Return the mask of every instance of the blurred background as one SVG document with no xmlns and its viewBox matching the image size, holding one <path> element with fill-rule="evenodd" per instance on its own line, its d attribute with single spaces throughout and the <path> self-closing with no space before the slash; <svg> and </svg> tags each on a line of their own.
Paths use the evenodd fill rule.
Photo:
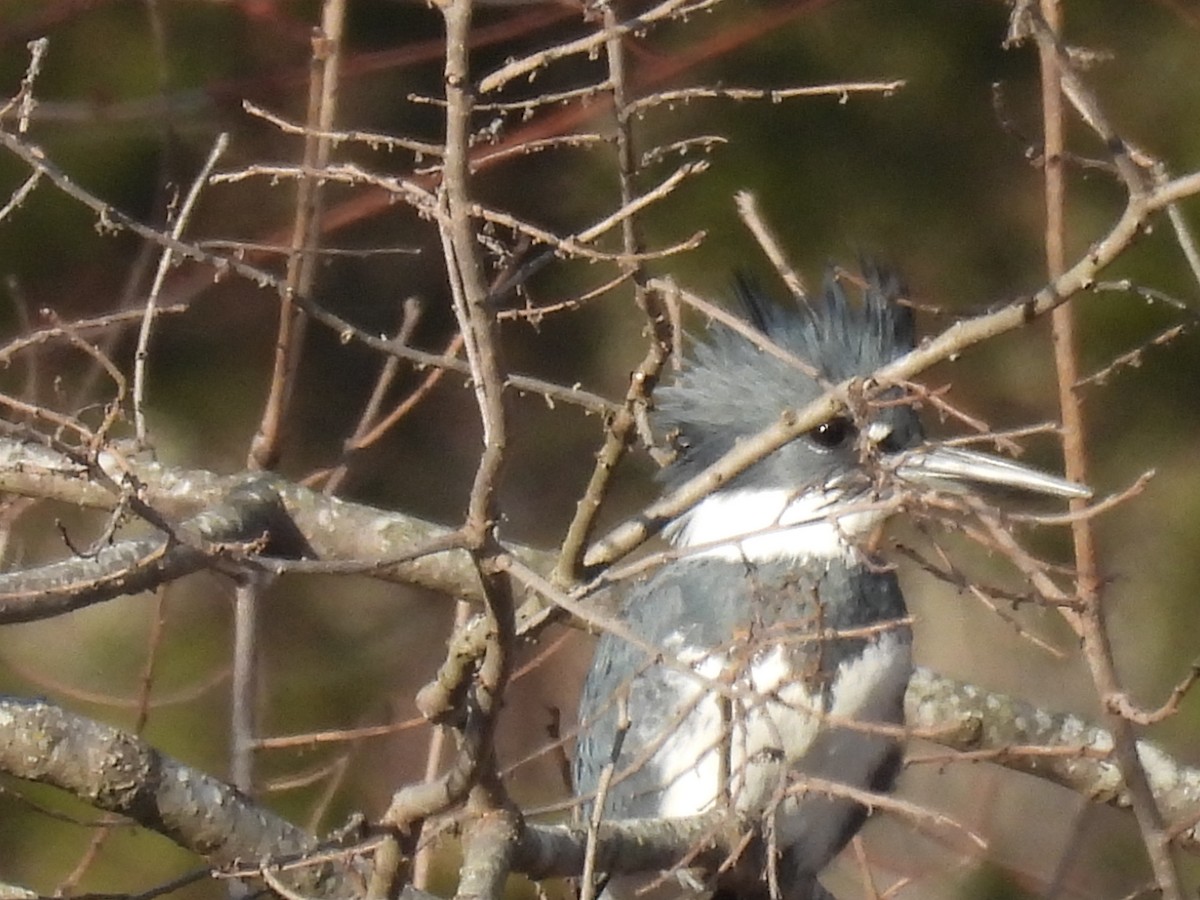
<svg viewBox="0 0 1200 900">
<path fill-rule="evenodd" d="M 768 88 L 900 79 L 895 92 L 770 101 L 703 100 L 653 107 L 634 124 L 638 152 L 710 134 L 709 169 L 653 208 L 642 222 L 655 248 L 705 232 L 700 248 L 649 265 L 715 301 L 727 300 L 736 268 L 783 292 L 734 210 L 733 193 L 750 189 L 811 286 L 828 263 L 880 257 L 901 269 L 922 306 L 921 333 L 1037 289 L 1044 281 L 1038 61 L 1031 46 L 1004 48 L 1009 6 L 984 0 L 916 4 L 871 0 L 724 0 L 710 10 L 627 39 L 632 87 L 640 92 L 704 85 Z M 303 140 L 245 112 L 243 99 L 303 123 L 317 3 L 280 0 L 0 0 L 0 93 L 15 94 L 28 64 L 26 41 L 49 37 L 29 139 L 75 182 L 142 222 L 160 227 L 223 131 L 231 143 L 218 168 L 299 163 Z M 413 695 L 441 660 L 454 603 L 364 578 L 291 576 L 274 586 L 262 615 L 261 732 L 270 737 L 394 723 L 384 736 L 262 750 L 257 759 L 261 797 L 292 820 L 324 832 L 358 811 L 377 816 L 398 784 L 423 776 L 429 728 L 414 721 Z M 1154 468 L 1149 488 L 1098 524 L 1110 619 L 1122 678 L 1145 706 L 1157 706 L 1198 656 L 1200 501 L 1200 345 L 1188 329 L 1085 390 L 1095 489 L 1113 493 Z M 164 751 L 218 775 L 227 774 L 232 587 L 219 576 L 202 574 L 151 597 L 129 597 L 52 621 L 0 631 L 0 691 L 53 698 L 71 709 L 142 733 Z M 870 859 L 882 885 L 905 875 L 919 880 L 903 897 L 1122 897 L 1148 877 L 1133 818 L 992 766 L 945 762 L 909 766 L 902 795 L 951 813 L 990 840 L 985 854 L 955 836 L 885 821 L 868 829 Z M 148 411 L 153 447 L 163 463 L 231 472 L 242 470 L 267 390 L 279 306 L 274 293 L 186 265 L 171 274 L 161 302 L 187 308 L 159 322 L 151 352 Z M 1200 5 L 1188 0 L 1120 4 L 1074 0 L 1065 4 L 1066 42 L 1085 51 L 1086 73 L 1118 130 L 1180 174 L 1200 167 Z M 55 317 L 68 321 L 143 306 L 159 250 L 128 234 L 99 229 L 94 214 L 44 183 L 0 227 L 0 326 L 11 339 Z M 372 333 L 394 333 L 407 297 L 423 304 L 413 344 L 439 352 L 454 332 L 436 232 L 412 210 L 364 187 L 329 186 L 326 248 L 319 271 L 315 300 Z M 1054 612 L 1021 608 L 1005 620 L 921 572 L 904 571 L 923 665 L 1051 708 L 1096 717 L 1098 705 L 1073 639 Z M 51 792 L 12 782 L 0 792 L 0 877 L 43 891 L 140 891 L 198 864 L 159 837 L 121 827 L 92 854 L 94 813 Z M 440 109 L 418 101 L 441 91 L 441 16 L 417 2 L 350 0 L 337 127 L 441 140 Z M 449 376 L 380 442 L 353 456 L 341 496 L 447 523 L 461 520 L 480 445 L 473 395 Z M 503 494 L 504 537 L 550 548 L 561 540 L 604 434 L 598 417 L 521 397 Z M 569 312 L 503 327 L 510 368 L 619 399 L 644 352 L 643 317 L 622 289 Z M 589 639 L 552 629 L 531 647 L 505 712 L 500 749 L 516 799 L 533 808 L 563 799 L 562 751 L 536 752 L 571 724 Z M 383 363 L 377 354 L 310 327 L 280 472 L 298 481 L 338 461 Z M 560 233 L 578 232 L 612 211 L 617 185 L 611 150 L 602 145 L 514 157 L 479 169 L 476 189 L 488 204 Z M 953 384 L 952 401 L 998 430 L 1057 417 L 1047 323 L 1036 322 L 926 374 L 929 387 Z M 206 188 L 187 232 L 191 239 L 287 244 L 295 183 L 254 178 Z M 1084 370 L 1091 373 L 1196 314 L 1125 291 L 1097 291 L 1077 298 Z M 476 73 L 596 27 L 567 2 L 487 5 L 476 13 Z M 47 344 L 0 373 L 4 390 L 76 414 L 113 393 L 84 355 Z M 1104 149 L 1073 119 L 1069 129 L 1068 258 L 1080 256 L 1120 213 L 1123 192 L 1108 172 L 1085 163 Z M 103 521 L 72 509 L 12 499 L 5 508 L 5 565 L 14 569 L 67 554 L 59 527 L 83 545 Z M 1155 289 L 1195 307 L 1198 289 L 1163 219 L 1103 276 Z M 533 115 L 480 113 L 496 135 L 612 134 L 611 107 L 599 100 L 542 107 Z M 538 271 L 521 302 L 566 302 L 614 273 L 565 260 Z M 495 98 L 511 100 L 600 80 L 604 62 L 584 56 L 558 63 Z M 653 496 L 653 462 L 637 452 L 623 466 L 602 518 L 611 525 Z M 1197 703 L 1187 699 L 1180 715 L 1150 731 L 1179 760 L 1199 764 Z M 334 157 L 377 173 L 420 177 L 413 155 L 345 142 Z M 949 535 L 942 540 L 967 571 L 1000 586 L 1017 582 L 984 553 Z M 100 343 L 123 368 L 131 369 L 135 329 L 109 329 Z M 1028 536 L 1036 551 L 1066 561 L 1068 536 L 1041 530 Z M 20 160 L 0 154 L 0 198 L 29 177 Z M 861 896 L 860 878 L 849 860 L 830 879 L 842 896 Z M 1059 468 L 1053 440 L 1031 441 L 1028 460 Z M 680 158 L 648 163 L 644 187 L 665 176 Z M 403 371 L 393 403 L 423 377 Z M 452 883 L 452 859 L 439 864 L 439 890 Z M 148 683 L 150 702 L 142 724 L 137 696 Z"/>
</svg>

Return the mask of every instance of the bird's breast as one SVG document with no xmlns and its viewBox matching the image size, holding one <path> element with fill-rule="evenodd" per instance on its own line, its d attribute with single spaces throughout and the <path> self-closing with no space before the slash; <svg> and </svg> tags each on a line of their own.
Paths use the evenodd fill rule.
<svg viewBox="0 0 1200 900">
<path fill-rule="evenodd" d="M 727 799 L 741 812 L 759 812 L 794 795 L 792 777 L 797 770 L 855 786 L 869 785 L 876 764 L 892 745 L 892 739 L 850 741 L 844 746 L 831 744 L 828 736 L 837 731 L 863 736 L 862 728 L 838 729 L 839 724 L 859 722 L 897 723 L 911 667 L 910 644 L 906 631 L 882 632 L 857 654 L 844 657 L 832 672 L 821 674 L 810 653 L 795 654 L 782 644 L 754 653 L 741 665 L 731 653 L 714 654 L 699 648 L 679 647 L 678 659 L 689 664 L 694 672 L 664 669 L 664 697 L 677 712 L 677 722 L 653 757 L 657 781 L 662 787 L 658 815 L 685 816 L 707 811 Z M 825 758 L 809 759 L 814 752 Z M 835 746 L 835 755 L 824 749 Z"/>
</svg>

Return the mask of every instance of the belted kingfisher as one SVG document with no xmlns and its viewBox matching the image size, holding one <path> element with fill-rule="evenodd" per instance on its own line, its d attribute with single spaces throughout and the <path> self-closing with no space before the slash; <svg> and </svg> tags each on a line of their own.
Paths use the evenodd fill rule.
<svg viewBox="0 0 1200 900">
<path fill-rule="evenodd" d="M 576 793 L 585 809 L 594 804 L 602 770 L 613 764 L 602 801 L 605 818 L 681 817 L 725 806 L 761 822 L 768 849 L 755 865 L 713 885 L 681 885 L 675 893 L 810 900 L 829 896 L 816 876 L 860 828 L 867 810 L 843 791 L 887 791 L 899 770 L 903 699 L 912 668 L 910 625 L 896 574 L 864 546 L 904 486 L 980 482 L 1062 497 L 1089 496 L 1087 488 L 994 456 L 927 444 L 911 399 L 895 388 L 855 414 L 834 418 L 781 448 L 714 492 L 664 530 L 675 549 L 653 574 L 627 591 L 620 610 L 624 636 L 602 635 L 582 694 L 574 773 Z M 838 276 L 827 275 L 821 300 L 774 305 L 745 284 L 738 289 L 754 323 L 777 350 L 770 353 L 731 329 L 718 325 L 672 384 L 655 392 L 654 426 L 674 445 L 676 457 L 660 476 L 669 490 L 696 475 L 741 441 L 823 394 L 830 384 L 869 374 L 915 347 L 912 314 L 896 276 L 865 265 L 861 303 L 852 304 Z M 605 886 L 608 898 L 631 900 L 647 878 L 615 877 Z"/>
</svg>

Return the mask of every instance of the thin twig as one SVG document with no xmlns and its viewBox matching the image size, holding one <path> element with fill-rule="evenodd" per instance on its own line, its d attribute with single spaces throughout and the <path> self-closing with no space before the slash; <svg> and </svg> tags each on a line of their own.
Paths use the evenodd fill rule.
<svg viewBox="0 0 1200 900">
<path fill-rule="evenodd" d="M 285 288 L 280 297 L 279 326 L 275 344 L 274 367 L 258 430 L 252 439 L 247 464 L 253 469 L 271 469 L 278 463 L 285 419 L 297 379 L 306 328 L 306 315 L 294 298 L 311 295 L 316 273 L 317 251 L 321 235 L 324 181 L 318 175 L 328 166 L 334 144 L 330 136 L 336 114 L 346 0 L 324 0 L 321 27 L 314 35 L 307 121 L 310 131 L 306 132 L 302 174 L 298 186 L 292 236 L 292 252 L 288 259 Z"/>
<path fill-rule="evenodd" d="M 613 39 L 643 30 L 650 25 L 674 17 L 693 0 L 666 0 L 647 11 L 614 26 L 607 26 L 603 29 L 575 40 L 563 42 L 520 59 L 511 61 L 481 80 L 479 84 L 479 93 L 485 94 L 498 89 L 514 79 L 524 76 L 556 60 L 593 52 Z"/>
<path fill-rule="evenodd" d="M 646 314 L 649 337 L 647 353 L 631 377 L 624 403 L 610 420 L 588 484 L 564 537 L 554 578 L 562 586 L 578 579 L 584 552 L 612 476 L 636 434 L 639 421 L 649 403 L 650 395 L 676 341 L 664 294 L 647 288 L 645 269 L 641 261 L 646 243 L 636 213 L 666 194 L 688 173 L 681 168 L 656 190 L 638 199 L 636 183 L 638 174 L 625 47 L 612 3 L 599 3 L 604 36 L 608 71 L 616 129 L 616 157 L 621 205 L 620 218 L 623 254 L 622 275 L 633 282 L 635 303 Z M 588 231 L 602 234 L 599 224 Z"/>
<path fill-rule="evenodd" d="M 435 841 L 424 839 L 428 835 L 420 834 L 417 841 L 417 849 L 413 856 L 411 880 L 414 887 L 424 890 L 427 886 L 436 846 Z M 447 735 L 446 726 L 434 725 L 431 731 L 426 755 L 425 782 L 432 782 L 436 780 L 441 765 L 443 751 Z M 451 634 L 456 633 L 464 627 L 472 611 L 471 604 L 460 600 L 455 605 L 455 613 Z"/>
<path fill-rule="evenodd" d="M 404 832 L 434 812 L 462 801 L 470 790 L 472 810 L 481 815 L 471 836 L 483 843 L 469 848 L 470 864 L 459 886 L 459 895 L 478 894 L 490 898 L 499 893 L 513 847 L 510 828 L 486 828 L 487 823 L 507 823 L 507 801 L 496 770 L 493 746 L 496 722 L 508 680 L 516 635 L 511 577 L 494 564 L 499 548 L 493 531 L 499 516 L 496 500 L 500 472 L 506 457 L 508 423 L 494 309 L 489 307 L 472 207 L 469 168 L 471 106 L 469 56 L 472 0 L 449 0 L 440 7 L 446 31 L 446 52 L 443 76 L 446 96 L 444 168 L 437 221 L 456 318 L 460 326 L 483 429 L 484 444 L 469 498 L 463 531 L 483 588 L 488 628 L 482 658 L 473 672 L 465 669 L 459 674 L 471 678 L 463 701 L 470 708 L 462 726 L 459 752 L 446 773 L 436 781 L 412 786 L 395 794 L 383 821 Z M 399 867 L 393 851 L 372 876 L 372 895 L 398 887 Z"/>
<path fill-rule="evenodd" d="M 152 329 L 158 317 L 158 301 L 167 275 L 175 261 L 175 255 L 171 247 L 165 247 L 162 252 L 146 302 L 138 337 L 135 355 L 132 399 L 134 412 L 136 438 L 141 445 L 147 444 L 145 414 L 146 368 Z M 170 234 L 175 241 L 181 241 L 185 229 L 201 193 L 218 161 L 228 147 L 229 137 L 224 131 L 218 136 L 176 215 Z"/>
<path fill-rule="evenodd" d="M 273 125 L 283 133 L 325 140 L 334 147 L 345 142 L 365 144 L 372 149 L 382 148 L 407 150 L 419 157 L 426 155 L 440 158 L 442 151 L 441 145 L 423 142 L 381 133 L 350 129 L 336 131 L 315 127 L 310 123 L 306 125 L 298 125 L 248 100 L 242 100 L 242 106 L 246 112 Z"/>
<path fill-rule="evenodd" d="M 621 752 L 626 735 L 631 725 L 628 708 L 627 695 L 617 696 L 617 719 L 609 760 L 602 770 L 597 783 L 593 805 L 589 819 L 583 869 L 581 874 L 579 900 L 594 900 L 596 893 L 596 863 L 598 847 L 599 830 L 604 818 L 604 811 L 608 792 Z"/>
<path fill-rule="evenodd" d="M 386 357 L 375 384 L 352 435 L 345 443 L 345 456 L 329 474 L 323 489 L 329 495 L 336 494 L 349 471 L 349 454 L 371 444 L 366 438 L 370 434 L 373 440 L 378 438 L 386 429 L 380 426 L 393 424 L 400 419 L 394 414 L 384 423 L 378 423 L 379 412 L 387 393 L 399 372 L 400 358 L 394 355 Z M 409 297 L 402 302 L 402 317 L 399 329 L 393 340 L 399 346 L 407 345 L 411 341 L 421 317 L 421 305 L 417 298 Z M 440 369 L 432 375 L 441 375 Z"/>
<path fill-rule="evenodd" d="M 17 209 L 21 206 L 41 180 L 42 173 L 35 171 L 16 189 L 10 195 L 9 199 L 0 210 L 0 222 L 4 221 Z"/>
<path fill-rule="evenodd" d="M 235 586 L 234 607 L 233 675 L 231 685 L 230 738 L 230 782 L 247 796 L 254 795 L 254 761 L 256 738 L 258 683 L 257 676 L 259 617 L 261 595 L 266 586 L 266 581 L 260 577 L 246 577 Z"/>
<path fill-rule="evenodd" d="M 788 260 L 775 234 L 760 213 L 757 198 L 753 192 L 743 189 L 735 194 L 735 203 L 739 216 L 755 238 L 760 247 L 796 300 L 805 301 L 808 295 L 802 279 Z"/>
<path fill-rule="evenodd" d="M 1024 325 L 1037 316 L 1045 314 L 1094 282 L 1097 274 L 1133 242 L 1148 217 L 1178 199 L 1200 192 L 1200 173 L 1193 172 L 1145 195 L 1131 196 L 1123 212 L 1104 236 L 1094 243 L 1089 253 L 1031 297 L 1023 298 L 986 314 L 957 322 L 938 335 L 923 342 L 918 348 L 878 370 L 867 382 L 876 391 L 903 384 L 934 363 L 959 355 L 967 347 Z M 799 410 L 784 414 L 780 421 L 734 447 L 710 468 L 646 508 L 637 519 L 625 523 L 588 551 L 585 566 L 602 566 L 635 548 L 710 492 L 767 455 L 846 408 L 860 380 L 852 379 L 840 384 Z"/>
<path fill-rule="evenodd" d="M 1163 820 L 1137 749 L 1137 739 L 1129 719 L 1121 715 L 1112 698 L 1123 696 L 1104 613 L 1102 593 L 1103 578 L 1098 565 L 1095 537 L 1090 517 L 1079 517 L 1071 523 L 1077 572 L 1076 591 L 1082 603 L 1080 614 L 1071 618 L 1083 641 L 1083 653 L 1112 729 L 1115 754 L 1126 782 L 1153 871 L 1164 900 L 1182 900 L 1183 890 L 1165 831 Z M 1146 182 L 1131 164 L 1124 146 L 1060 47 L 1061 11 L 1059 0 L 1040 0 L 1040 13 L 1029 5 L 1024 14 L 1036 38 L 1041 65 L 1046 151 L 1046 248 L 1048 275 L 1057 279 L 1065 269 L 1065 187 L 1060 159 L 1065 145 L 1062 98 L 1066 95 L 1085 120 L 1116 154 L 1114 160 L 1133 200 L 1147 191 Z M 1086 484 L 1088 471 L 1085 423 L 1079 396 L 1073 387 L 1080 378 L 1072 307 L 1062 304 L 1052 314 L 1058 392 L 1063 420 L 1063 443 L 1067 478 Z M 1072 510 L 1082 509 L 1085 501 L 1071 500 Z"/>
<path fill-rule="evenodd" d="M 666 104 L 686 103 L 698 99 L 729 99 L 737 101 L 754 100 L 766 100 L 772 103 L 778 103 L 785 100 L 818 96 L 836 96 L 843 103 L 854 93 L 879 93 L 888 98 L 907 85 L 905 79 L 893 79 L 886 81 L 850 82 L 787 88 L 768 89 L 721 87 L 699 87 L 657 92 L 635 102 L 630 111 L 639 114 L 650 108 Z"/>
</svg>

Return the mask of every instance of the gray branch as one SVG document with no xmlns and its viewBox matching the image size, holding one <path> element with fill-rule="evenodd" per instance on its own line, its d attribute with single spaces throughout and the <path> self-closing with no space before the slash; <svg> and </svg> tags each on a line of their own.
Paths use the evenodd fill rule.
<svg viewBox="0 0 1200 900">
<path fill-rule="evenodd" d="M 225 783 L 162 754 L 136 736 L 39 701 L 4 698 L 0 700 L 0 769 L 14 777 L 58 787 L 100 810 L 125 816 L 206 859 L 213 867 L 249 867 L 293 861 L 321 849 L 315 837 L 260 806 Z M 298 889 L 329 898 L 354 897 L 360 892 L 350 866 L 325 863 L 292 873 Z"/>
<path fill-rule="evenodd" d="M 0 574 L 0 625 L 45 619 L 121 596 L 152 589 L 219 561 L 228 544 L 253 544 L 262 551 L 284 556 L 302 556 L 306 551 L 305 542 L 297 535 L 269 481 L 243 477 L 221 501 L 198 515 L 184 521 L 173 534 L 123 541 L 106 546 L 92 554 L 82 555 L 43 566 Z"/>
<path fill-rule="evenodd" d="M 212 564 L 206 541 L 268 537 L 276 552 L 322 559 L 361 560 L 379 565 L 371 573 L 461 597 L 479 598 L 479 587 L 466 551 L 450 549 L 452 530 L 408 516 L 338 500 L 271 477 L 220 476 L 201 470 L 173 470 L 149 461 L 125 462 L 144 502 L 180 524 L 178 545 L 131 542 L 92 557 L 5 577 L 29 593 L 35 576 L 69 599 L 81 564 L 110 565 L 125 578 L 115 577 L 105 590 L 132 590 L 142 579 L 167 578 L 189 566 Z M 219 866 L 314 852 L 318 840 L 258 807 L 231 788 L 163 756 L 133 737 L 40 703 L 4 700 L 0 701 L 0 768 L 17 777 L 53 784 L 105 810 L 122 813 Z M 906 698 L 909 728 L 931 742 L 1058 783 L 1096 802 L 1126 807 L 1129 799 L 1116 766 L 1109 757 L 1112 744 L 1109 733 L 1072 715 L 1050 714 L 1021 701 L 918 670 Z M 602 867 L 614 872 L 666 868 L 703 845 L 697 865 L 723 859 L 730 846 L 720 835 L 723 823 L 702 817 L 697 819 L 605 824 L 600 840 Z M 119 498 L 92 481 L 84 467 L 44 447 L 0 438 L 0 490 L 101 508 L 114 508 Z M 1152 744 L 1141 742 L 1139 751 L 1164 816 L 1180 824 L 1173 840 L 1190 850 L 1200 848 L 1200 771 L 1180 765 Z M 527 825 L 513 848 L 513 869 L 537 877 L 578 873 L 584 855 L 586 832 L 564 826 Z M 311 892 L 325 896 L 346 896 L 353 866 L 343 865 L 329 887 Z M 553 567 L 553 555 L 523 548 L 519 553 L 541 572 Z M 522 608 L 523 623 L 536 623 L 536 600 Z M 0 598 L 0 618 L 19 615 L 20 605 L 6 607 Z M 142 559 L 145 571 L 129 564 Z"/>
<path fill-rule="evenodd" d="M 135 736 L 44 703 L 0 698 L 0 770 L 13 776 L 58 787 L 101 810 L 124 815 L 194 853 L 215 867 L 277 864 L 322 850 L 320 840 L 258 805 L 227 784 L 163 755 Z M 1129 803 L 1116 766 L 1105 755 L 1112 746 L 1109 733 L 1070 714 L 1049 714 L 1021 701 L 919 670 L 906 699 L 910 727 L 929 740 L 954 750 L 988 752 L 990 761 L 1061 784 L 1096 802 L 1122 807 Z M 637 872 L 673 868 L 682 859 L 709 872 L 725 859 L 738 841 L 739 825 L 712 814 L 687 819 L 605 822 L 600 829 L 598 867 L 609 872 Z M 512 870 L 537 878 L 577 875 L 582 870 L 587 838 L 585 827 L 526 824 L 512 844 Z M 1158 801 L 1166 816 L 1185 825 L 1173 837 L 1181 847 L 1200 849 L 1200 833 L 1194 823 L 1200 813 L 1200 770 L 1178 764 L 1154 745 L 1144 741 L 1139 748 Z M 361 895 L 363 890 L 354 864 L 338 853 L 330 853 L 320 868 L 308 870 L 303 891 L 311 897 L 338 898 Z"/>
<path fill-rule="evenodd" d="M 482 592 L 468 553 L 448 544 L 455 530 L 412 516 L 340 500 L 273 476 L 258 475 L 254 483 L 269 487 L 277 496 L 293 527 L 306 543 L 312 560 L 355 561 L 365 572 L 379 578 L 411 584 L 454 597 L 482 602 Z M 121 498 L 93 480 L 84 465 L 43 446 L 9 437 L 0 437 L 0 492 L 57 501 L 90 508 L 112 510 Z M 169 468 L 147 459 L 131 456 L 121 460 L 142 501 L 164 516 L 179 521 L 219 508 L 248 483 L 245 475 L 222 476 L 205 470 Z M 520 547 L 519 556 L 538 571 L 550 571 L 556 558 L 551 553 Z"/>
<path fill-rule="evenodd" d="M 917 669 L 906 695 L 906 718 L 908 727 L 934 742 L 957 751 L 980 753 L 988 761 L 1059 784 L 1095 802 L 1128 809 L 1130 800 L 1118 766 L 1112 758 L 1113 741 L 1109 731 L 1068 713 L 1049 713 L 1019 699 L 946 678 L 926 669 Z M 1200 850 L 1200 770 L 1178 763 L 1153 743 L 1139 740 L 1138 751 L 1157 804 L 1169 826 L 1173 821 L 1182 827 L 1172 836 L 1177 845 L 1193 851 Z"/>
</svg>

